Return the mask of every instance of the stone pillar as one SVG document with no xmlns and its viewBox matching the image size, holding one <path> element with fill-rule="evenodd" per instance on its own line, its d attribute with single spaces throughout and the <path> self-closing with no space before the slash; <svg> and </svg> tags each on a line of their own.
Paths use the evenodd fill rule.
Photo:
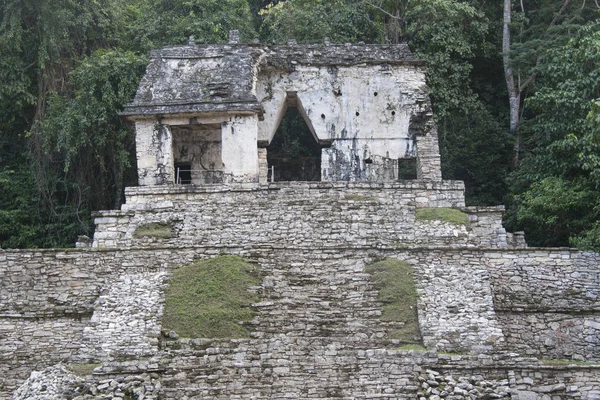
<svg viewBox="0 0 600 400">
<path fill-rule="evenodd" d="M 169 184 L 174 182 L 174 169 L 172 145 L 172 135 L 168 126 L 160 124 L 157 120 L 136 121 L 136 150 L 139 185 L 144 186 Z"/>
<path fill-rule="evenodd" d="M 437 132 L 434 126 L 426 135 L 416 137 L 417 157 L 417 179 L 422 180 L 442 180 L 441 167 L 441 162 L 439 152 L 439 148 Z"/>
<path fill-rule="evenodd" d="M 409 134 L 416 139 L 417 157 L 417 180 L 432 180 L 437 181 L 442 180 L 441 167 L 437 129 L 434 122 L 432 109 L 428 98 L 424 98 L 419 101 L 419 110 L 411 116 L 409 124 Z"/>
<path fill-rule="evenodd" d="M 259 169 L 257 139 L 258 131 L 258 119 L 257 115 L 245 116 L 238 115 L 231 118 L 226 122 L 222 123 L 222 158 L 225 182 L 259 182 Z"/>
<path fill-rule="evenodd" d="M 259 148 L 258 151 L 259 174 L 259 183 L 262 184 L 267 184 L 268 182 L 268 170 L 267 149 L 265 148 Z"/>
</svg>

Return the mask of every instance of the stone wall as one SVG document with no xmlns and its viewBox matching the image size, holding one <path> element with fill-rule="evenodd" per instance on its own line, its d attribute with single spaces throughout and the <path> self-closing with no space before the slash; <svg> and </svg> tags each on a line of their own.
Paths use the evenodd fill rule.
<svg viewBox="0 0 600 400">
<path fill-rule="evenodd" d="M 513 255 L 509 256 L 502 252 L 485 252 L 486 257 L 490 258 L 490 272 L 494 289 L 496 307 L 501 310 L 558 312 L 566 310 L 572 311 L 583 310 L 600 310 L 600 259 L 598 253 L 584 252 L 576 252 L 566 249 L 541 249 L 516 251 Z"/>
<path fill-rule="evenodd" d="M 542 363 L 535 359 L 519 357 L 515 354 L 487 355 L 472 356 L 462 355 L 438 354 L 436 363 L 427 366 L 446 378 L 469 383 L 476 381 L 488 381 L 486 388 L 501 385 L 505 387 L 510 391 L 512 399 L 525 400 L 531 400 L 596 399 L 600 398 L 600 365 L 577 365 Z M 465 398 L 469 398 L 466 393 L 461 393 Z M 494 395 L 485 398 L 500 398 Z M 433 399 L 432 395 L 426 398 Z"/>
<path fill-rule="evenodd" d="M 600 313 L 596 311 L 587 311 L 583 313 L 575 312 L 532 312 L 524 313 L 496 311 L 497 316 L 506 338 L 508 346 L 511 350 L 526 355 L 552 359 L 595 360 L 600 360 Z"/>
<path fill-rule="evenodd" d="M 238 254 L 255 261 L 261 266 L 263 281 L 259 293 L 262 300 L 254 305 L 259 314 L 252 324 L 254 345 L 247 349 L 250 365 L 261 358 L 264 345 L 303 358 L 290 361 L 276 352 L 261 365 L 262 370 L 298 363 L 307 375 L 299 375 L 299 371 L 286 375 L 283 368 L 278 381 L 287 384 L 319 375 L 318 360 L 325 356 L 323 365 L 337 365 L 356 358 L 358 349 L 394 349 L 398 344 L 385 338 L 393 325 L 379 320 L 381 304 L 364 268 L 366 264 L 387 257 L 406 260 L 414 267 L 419 300 L 419 320 L 424 342 L 428 348 L 451 352 L 488 353 L 508 349 L 543 358 L 577 358 L 577 353 L 588 360 L 598 360 L 597 344 L 585 340 L 598 337 L 593 283 L 584 272 L 600 265 L 600 256 L 576 251 L 539 249 L 407 248 L 390 247 L 375 249 L 371 247 L 298 249 L 266 246 L 224 247 L 199 246 L 180 248 L 154 248 L 11 251 L 0 252 L 0 326 L 3 360 L 3 386 L 0 396 L 11 392 L 31 371 L 59 362 L 103 361 L 108 369 L 102 373 L 113 373 L 112 365 L 121 358 L 136 358 L 135 364 L 127 364 L 131 373 L 142 373 L 155 363 L 154 370 L 175 370 L 188 362 L 186 352 L 177 352 L 171 347 L 164 360 L 158 335 L 158 324 L 162 279 L 176 266 L 220 254 Z M 357 363 L 351 361 L 346 371 L 330 372 L 343 381 L 353 367 L 372 377 L 353 382 L 358 391 L 369 391 L 366 382 L 380 375 L 390 359 L 370 356 Z M 562 297 L 541 284 L 535 291 L 535 276 L 547 276 L 562 274 L 561 287 L 564 292 L 561 314 L 543 309 L 535 310 L 535 304 L 551 304 L 551 299 Z M 506 293 L 519 290 L 514 285 L 514 275 L 531 285 L 535 303 L 525 303 L 521 295 L 512 304 Z M 544 260 L 548 272 L 542 268 L 522 269 L 518 276 L 515 268 L 533 260 Z M 215 390 L 221 386 L 206 375 L 203 386 L 198 384 L 194 390 Z M 567 293 L 583 286 L 592 295 L 569 298 Z M 323 382 L 312 387 L 314 395 L 323 395 L 328 385 Z M 382 385 L 381 394 L 396 393 L 393 381 L 389 386 Z M 549 332 L 555 332 L 552 345 L 545 339 Z M 228 371 L 219 361 L 211 367 Z M 223 360 L 218 349 L 213 360 Z M 405 365 L 405 360 L 395 360 L 396 365 Z M 144 288 L 144 296 L 135 291 Z M 371 370 L 363 369 L 375 362 Z M 525 305 L 527 313 L 518 309 Z"/>
<path fill-rule="evenodd" d="M 94 241 L 95 247 L 168 245 L 177 247 L 195 245 L 291 245 L 306 247 L 337 246 L 404 246 L 416 244 L 422 245 L 507 247 L 506 233 L 501 224 L 502 208 L 464 208 L 463 184 L 459 182 L 404 181 L 386 184 L 344 183 L 281 183 L 259 186 L 222 187 L 218 186 L 185 188 L 168 186 L 129 188 L 127 192 L 127 202 L 120 211 L 103 211 L 97 214 Z M 473 217 L 468 225 L 454 225 L 442 222 L 415 221 L 415 210 L 419 207 L 451 207 L 463 209 Z M 161 224 L 169 227 L 166 235 L 143 235 L 139 229 L 150 224 Z"/>
<path fill-rule="evenodd" d="M 90 363 L 126 358 L 145 358 L 156 354 L 160 332 L 160 320 L 162 316 L 163 289 L 167 273 L 158 273 L 125 274 L 107 282 L 103 290 L 94 305 L 94 312 L 89 323 L 84 329 L 80 350 L 74 359 L 79 362 Z"/>
<path fill-rule="evenodd" d="M 89 316 L 81 316 L 75 317 L 33 318 L 12 318 L 0 315 L 0 399 L 10 398 L 10 394 L 35 370 L 40 370 L 48 366 L 71 360 L 78 352 L 81 344 L 83 330 L 89 321 Z"/>
<path fill-rule="evenodd" d="M 562 358 L 578 360 L 600 360 L 600 258 L 597 253 L 575 252 L 568 249 L 539 249 L 534 251 L 523 250 L 512 255 L 501 253 L 488 253 L 493 290 L 495 307 L 509 347 L 524 354 L 547 358 Z"/>
</svg>

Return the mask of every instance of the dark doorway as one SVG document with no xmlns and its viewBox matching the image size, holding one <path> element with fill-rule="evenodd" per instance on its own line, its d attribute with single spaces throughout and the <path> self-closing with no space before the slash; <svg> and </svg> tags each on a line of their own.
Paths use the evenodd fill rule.
<svg viewBox="0 0 600 400">
<path fill-rule="evenodd" d="M 275 181 L 320 181 L 321 177 L 321 147 L 317 142 L 302 116 L 296 107 L 289 107 L 280 124 L 271 143 L 267 148 L 267 159 L 269 167 L 274 167 Z"/>
<path fill-rule="evenodd" d="M 399 158 L 398 161 L 398 180 L 413 180 L 417 179 L 417 167 L 416 158 Z"/>
</svg>

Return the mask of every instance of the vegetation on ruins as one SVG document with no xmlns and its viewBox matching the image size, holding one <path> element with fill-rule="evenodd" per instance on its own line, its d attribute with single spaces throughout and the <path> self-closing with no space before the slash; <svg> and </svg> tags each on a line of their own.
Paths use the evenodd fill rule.
<svg viewBox="0 0 600 400">
<path fill-rule="evenodd" d="M 92 210 L 116 208 L 123 200 L 123 188 L 136 182 L 133 133 L 117 115 L 123 105 L 131 100 L 146 64 L 149 50 L 169 44 L 185 44 L 192 35 L 197 43 L 226 42 L 229 29 L 239 29 L 242 41 L 284 42 L 294 37 L 299 43 L 322 42 L 325 36 L 333 42 L 408 43 L 416 54 L 428 62 L 428 83 L 438 123 L 444 178 L 465 180 L 469 205 L 508 204 L 505 225 L 512 230 L 525 230 L 530 245 L 569 245 L 600 250 L 600 103 L 600 27 L 597 0 L 530 0 L 495 2 L 473 0 L 108 0 L 100 2 L 89 0 L 0 0 L 0 185 L 0 247 L 35 247 L 72 246 L 78 234 L 92 234 Z M 283 152 L 294 161 L 308 152 L 304 145 L 287 131 L 282 135 L 291 147 Z M 292 120 L 281 128 L 291 130 L 296 125 Z"/>
<path fill-rule="evenodd" d="M 463 212 L 459 210 L 455 209 L 442 207 L 443 208 L 417 208 L 415 211 L 415 216 L 416 220 L 429 221 L 441 221 L 456 225 L 468 225 L 468 216 Z"/>
<path fill-rule="evenodd" d="M 390 338 L 413 344 L 421 342 L 420 332 L 418 323 L 417 304 L 418 297 L 413 277 L 413 269 L 406 261 L 388 258 L 369 265 L 365 269 L 371 276 L 378 293 L 377 299 L 383 303 L 381 320 L 386 321 L 400 323 L 401 326 L 395 329 L 390 332 Z"/>
<path fill-rule="evenodd" d="M 158 238 L 167 239 L 173 237 L 173 229 L 172 225 L 168 223 L 157 222 L 153 223 L 145 224 L 138 226 L 133 234 L 134 238 L 143 238 L 141 237 Z"/>
<path fill-rule="evenodd" d="M 237 338 L 248 337 L 251 332 L 241 323 L 249 322 L 254 318 L 255 312 L 248 305 L 259 300 L 257 295 L 250 292 L 249 287 L 259 285 L 260 280 L 256 275 L 256 266 L 237 256 L 221 256 L 209 260 L 199 261 L 175 270 L 166 290 L 162 324 L 163 329 L 168 331 L 173 330 L 181 337 L 194 338 Z"/>
</svg>

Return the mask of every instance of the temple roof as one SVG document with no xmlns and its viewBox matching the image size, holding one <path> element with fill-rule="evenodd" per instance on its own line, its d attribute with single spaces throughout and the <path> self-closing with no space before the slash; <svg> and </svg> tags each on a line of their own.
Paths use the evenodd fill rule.
<svg viewBox="0 0 600 400">
<path fill-rule="evenodd" d="M 127 105 L 121 114 L 125 116 L 184 114 L 193 114 L 211 112 L 261 112 L 260 104 L 253 92 L 257 75 L 264 70 L 281 70 L 292 71 L 300 65 L 321 66 L 347 66 L 361 64 L 410 64 L 421 65 L 422 61 L 413 56 L 407 45 L 368 45 L 364 44 L 332 45 L 319 44 L 307 45 L 293 45 L 229 44 L 227 45 L 193 45 L 168 47 L 153 51 L 145 75 L 142 79 L 133 102 Z"/>
</svg>

